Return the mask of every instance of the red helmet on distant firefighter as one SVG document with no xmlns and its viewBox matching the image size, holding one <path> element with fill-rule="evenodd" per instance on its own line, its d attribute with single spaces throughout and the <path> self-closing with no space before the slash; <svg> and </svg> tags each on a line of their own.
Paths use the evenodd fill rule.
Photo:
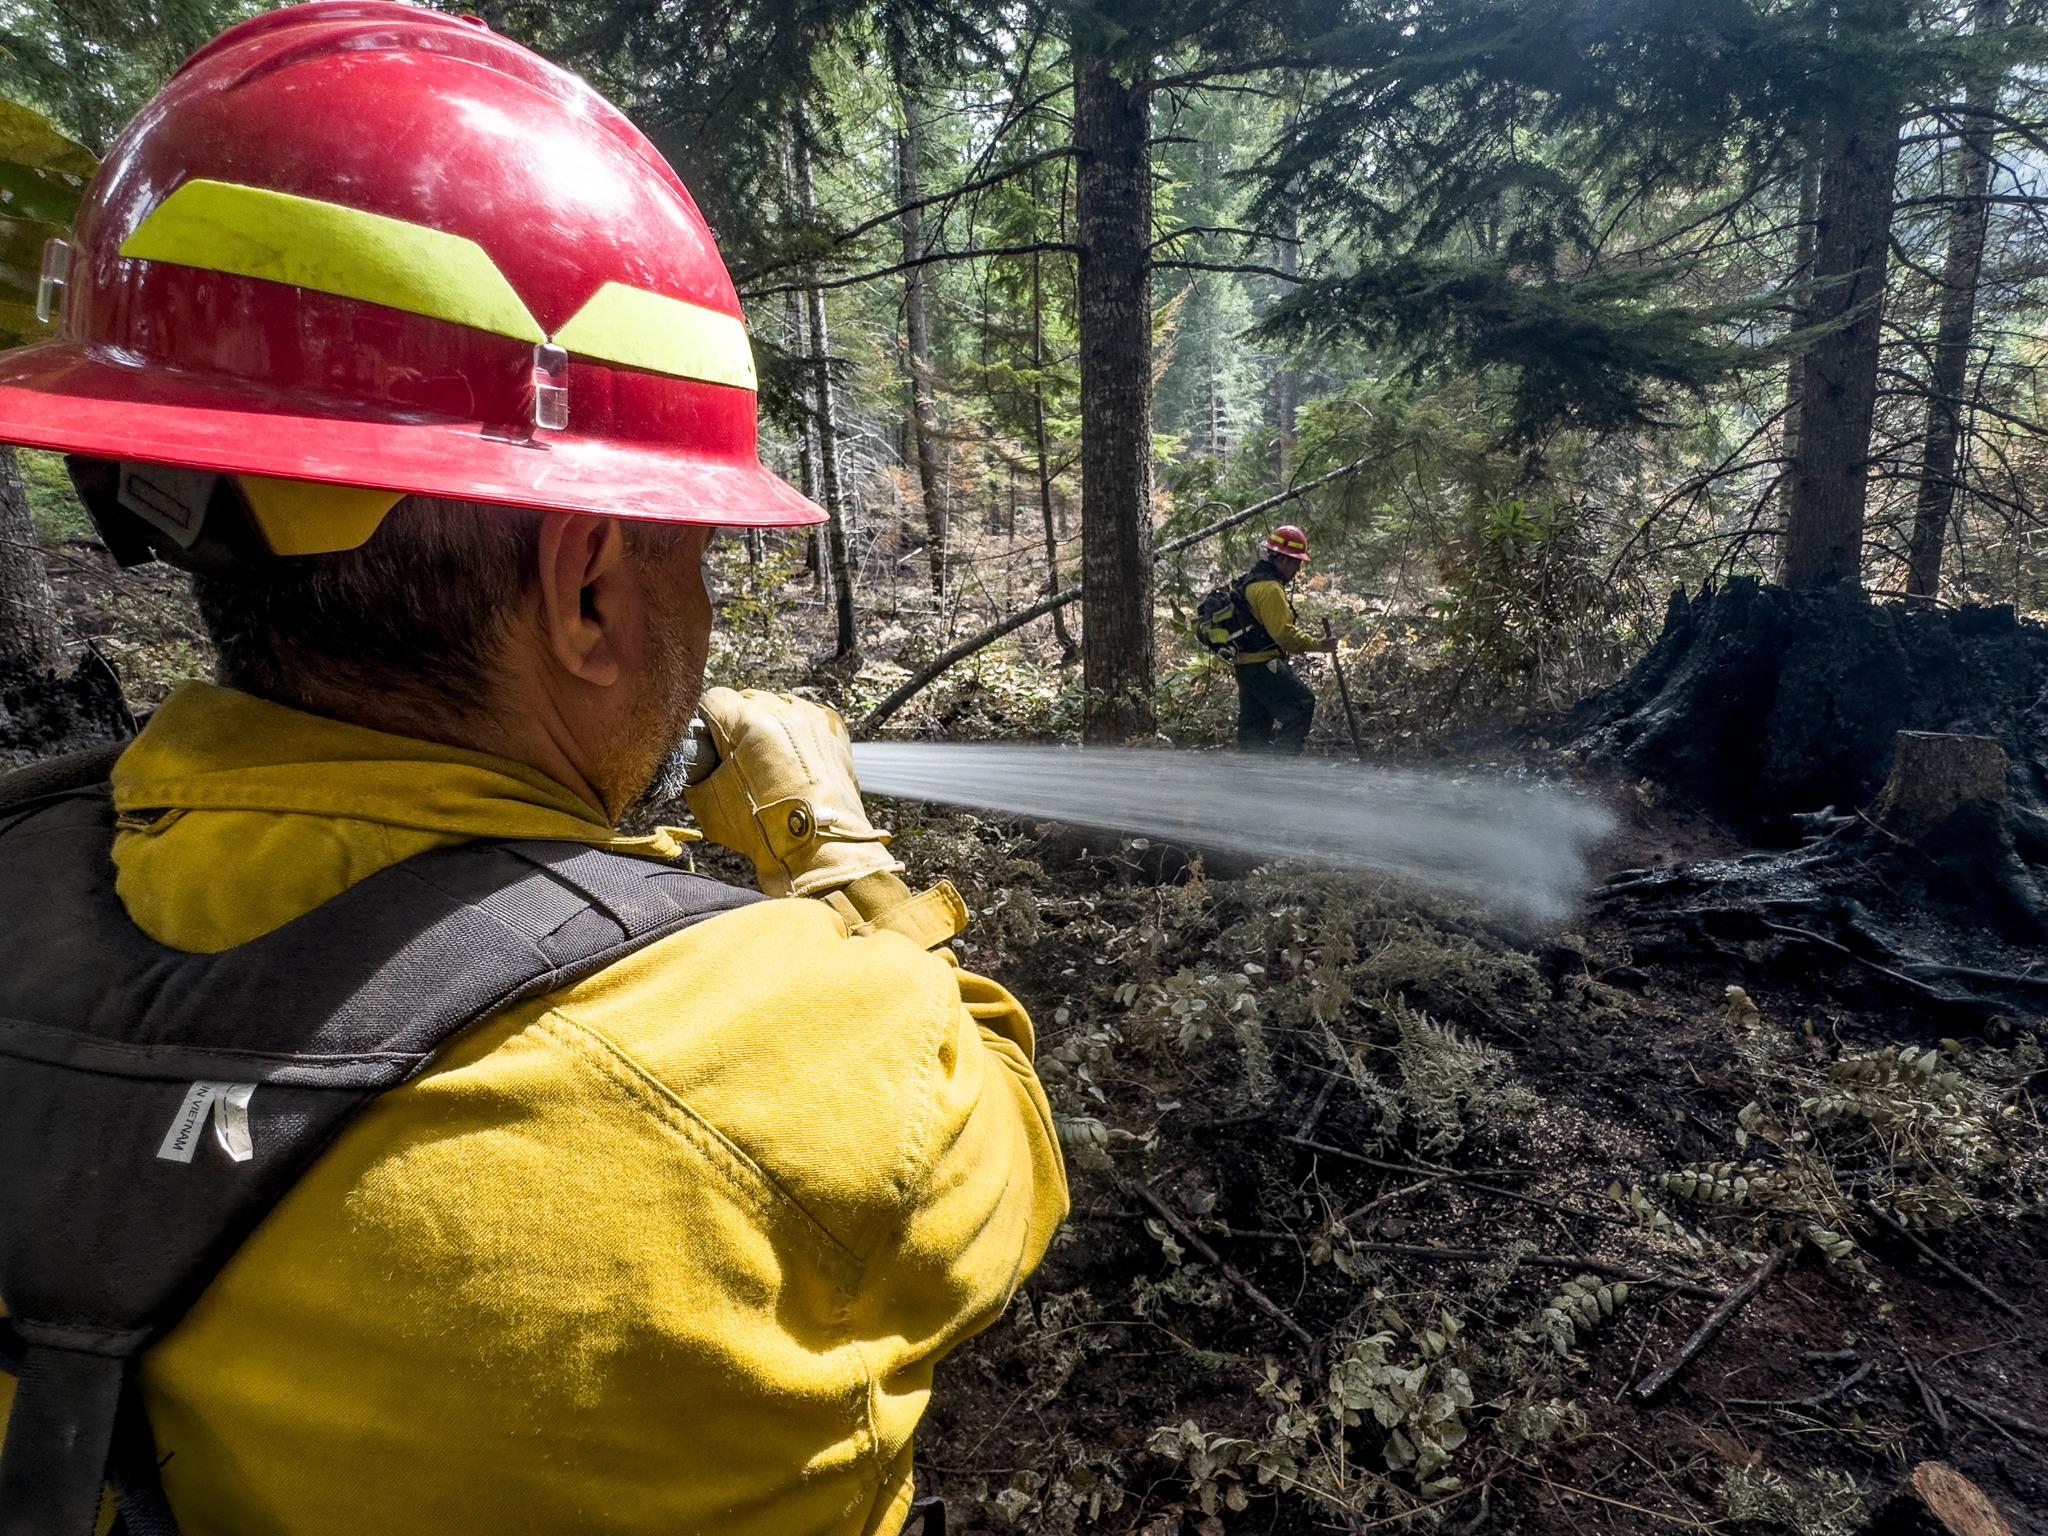
<svg viewBox="0 0 2048 1536">
<path fill-rule="evenodd" d="M 1309 559 L 1309 546 L 1304 532 L 1296 525 L 1280 525 L 1272 530 L 1268 536 L 1263 547 L 1268 554 L 1287 556 L 1305 562 Z"/>
<path fill-rule="evenodd" d="M 62 295 L 58 337 L 0 356 L 0 439 L 100 459 L 673 522 L 765 526 L 817 523 L 824 514 L 758 463 L 755 367 L 739 302 L 709 230 L 684 185 L 645 137 L 586 83 L 480 24 L 391 0 L 322 0 L 246 20 L 192 56 L 117 141 L 87 190 L 70 245 L 46 253 L 44 302 Z"/>
</svg>

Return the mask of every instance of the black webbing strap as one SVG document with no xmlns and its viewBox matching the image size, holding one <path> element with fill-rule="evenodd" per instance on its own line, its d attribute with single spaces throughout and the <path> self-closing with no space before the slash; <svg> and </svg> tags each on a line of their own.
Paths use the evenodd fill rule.
<svg viewBox="0 0 2048 1536">
<path fill-rule="evenodd" d="M 31 1343 L 22 1360 L 0 1460 L 0 1532 L 7 1536 L 43 1536 L 47 1533 L 93 1531 L 99 1511 L 102 1485 L 126 1381 L 126 1359 Z"/>
<path fill-rule="evenodd" d="M 179 1528 L 163 1491 L 156 1448 L 133 1370 L 119 1408 L 105 1478 L 115 1497 L 117 1517 L 109 1536 L 180 1536 Z"/>
<path fill-rule="evenodd" d="M 43 760 L 0 774 L 0 817 L 52 796 L 72 793 L 106 783 L 115 763 L 129 743 L 123 740 Z"/>
<path fill-rule="evenodd" d="M 17 1378 L 0 1470 L 0 1529 L 89 1531 L 97 1527 L 102 1477 L 115 1496 L 117 1518 L 109 1536 L 179 1536 L 179 1529 L 162 1491 L 154 1441 L 127 1359 L 23 1345 L 9 1325 L 0 1341 L 0 1369 Z"/>
<path fill-rule="evenodd" d="M 302 1172 L 373 1097 L 420 1074 L 448 1038 L 511 1003 L 561 988 L 670 933 L 759 897 L 641 858 L 569 843 L 480 841 L 423 854 L 373 875 L 277 930 L 219 954 L 190 954 L 157 944 L 131 924 L 112 882 L 112 810 L 105 793 L 57 791 L 0 817 L 0 913 L 6 913 L 13 961 L 0 971 L 0 1283 L 11 1318 L 0 1324 L 0 1365 L 16 1354 L 18 1385 L 0 1458 L 0 1536 L 91 1536 L 104 1482 L 120 1496 L 124 1536 L 176 1536 L 157 1476 L 156 1453 L 127 1367 L 168 1330 Z M 229 1145 L 225 1115 L 209 1140 L 210 1105 L 238 1089 L 240 1150 Z"/>
</svg>

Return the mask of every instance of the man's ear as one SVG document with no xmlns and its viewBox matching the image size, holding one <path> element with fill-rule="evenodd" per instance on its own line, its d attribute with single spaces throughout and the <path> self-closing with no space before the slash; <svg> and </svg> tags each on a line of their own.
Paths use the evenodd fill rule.
<svg viewBox="0 0 2048 1536">
<path fill-rule="evenodd" d="M 600 687 L 615 685 L 622 671 L 616 633 L 631 599 L 631 584 L 623 579 L 627 553 L 624 532 L 616 518 L 549 512 L 538 533 L 538 579 L 541 625 L 551 653 L 563 670 L 579 680 Z"/>
</svg>

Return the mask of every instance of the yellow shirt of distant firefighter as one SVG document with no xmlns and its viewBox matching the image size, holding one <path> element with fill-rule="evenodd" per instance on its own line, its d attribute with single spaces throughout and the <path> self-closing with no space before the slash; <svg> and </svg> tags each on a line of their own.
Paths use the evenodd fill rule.
<svg viewBox="0 0 2048 1536">
<path fill-rule="evenodd" d="M 1237 659 L 1240 664 L 1263 663 L 1283 653 L 1291 655 L 1313 651 L 1322 641 L 1299 626 L 1295 619 L 1294 610 L 1285 588 L 1279 581 L 1268 579 L 1249 583 L 1244 590 L 1245 601 L 1257 621 L 1276 642 L 1277 647 L 1241 654 Z"/>
</svg>

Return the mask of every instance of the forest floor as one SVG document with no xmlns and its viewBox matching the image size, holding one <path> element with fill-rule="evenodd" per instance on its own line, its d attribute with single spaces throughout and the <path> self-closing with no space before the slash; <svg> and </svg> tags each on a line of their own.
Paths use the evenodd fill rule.
<svg viewBox="0 0 2048 1536">
<path fill-rule="evenodd" d="M 2041 1012 L 1936 1019 L 1874 971 L 1805 946 L 1752 940 L 1700 949 L 1618 896 L 1593 900 L 1566 931 L 1532 935 L 1376 878 L 1291 868 L 1215 871 L 1114 839 L 909 805 L 886 806 L 914 876 L 953 878 L 978 916 L 958 946 L 964 962 L 1009 984 L 1038 1021 L 1040 1064 L 1070 1158 L 1074 1212 L 1044 1265 L 1003 1319 L 944 1365 L 920 1447 L 920 1483 L 947 1498 L 951 1530 L 1152 1536 L 1377 1531 L 1848 1533 L 1864 1530 L 1916 1462 L 1938 1456 L 1981 1485 L 2017 1532 L 2048 1534 L 2047 1146 L 2033 1100 L 2044 1069 Z M 118 574 L 90 544 L 67 540 L 49 551 L 69 623 L 114 665 L 138 708 L 204 665 L 204 648 L 179 581 L 159 566 Z M 984 735 L 1043 728 L 1061 707 L 1039 697 L 1055 663 L 994 657 L 939 686 L 902 724 Z M 1748 854 L 1734 832 L 1663 803 L 1650 785 L 1583 782 L 1620 812 L 1602 872 Z M 1965 919 L 1930 912 L 1916 937 L 1928 952 L 2030 975 L 2041 957 L 2004 950 Z M 1728 1296 L 1765 1268 L 1766 1282 L 1653 1402 L 1634 1392 Z M 1374 748 L 1410 757 L 1432 733 L 1414 698 L 1371 700 Z M 1222 733 L 1224 700 L 1211 688 L 1189 699 L 1174 734 Z M 1526 730 L 1488 755 L 1580 772 Z M 1952 1274 L 1869 1214 L 1869 1199 L 1905 1217 Z M 852 707 L 866 674 L 811 672 L 820 693 Z"/>
<path fill-rule="evenodd" d="M 2048 1328 L 2036 1298 L 2048 1272 L 2040 1129 L 2029 1093 L 2042 1068 L 2038 1017 L 1994 1021 L 1986 1037 L 1952 1040 L 1865 977 L 1757 946 L 1751 965 L 1647 955 L 1625 902 L 1596 904 L 1570 931 L 1532 938 L 1370 879 L 1286 869 L 1154 885 L 1127 850 L 1081 850 L 1071 835 L 901 809 L 912 867 L 953 873 L 981 915 L 962 958 L 1007 980 L 1040 1022 L 1040 1060 L 1073 1155 L 1074 1219 L 1011 1315 L 947 1364 L 922 1448 L 925 1475 L 967 1531 L 1291 1532 L 1379 1530 L 1857 1532 L 1918 1460 L 1939 1456 L 1979 1483 L 2019 1532 L 2048 1532 Z M 1720 829 L 1641 807 L 1608 855 L 1617 868 L 1745 851 Z M 1653 1405 L 1630 1391 L 1778 1249 L 1787 1262 Z M 1854 1203 L 1877 1183 L 1996 1301 L 1932 1267 Z"/>
</svg>

